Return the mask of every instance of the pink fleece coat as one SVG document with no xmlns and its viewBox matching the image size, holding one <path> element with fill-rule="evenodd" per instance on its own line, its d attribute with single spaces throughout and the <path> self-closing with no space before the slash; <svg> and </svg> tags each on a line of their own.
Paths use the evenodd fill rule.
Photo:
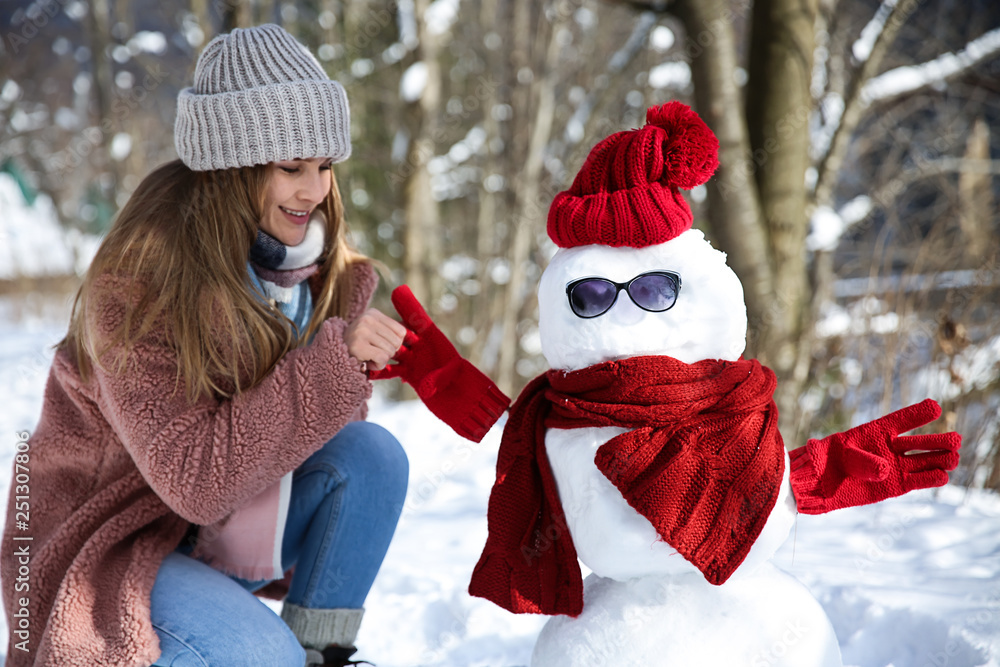
<svg viewBox="0 0 1000 667">
<path fill-rule="evenodd" d="M 162 559 L 178 545 L 190 523 L 209 525 L 220 521 L 303 462 L 354 417 L 370 395 L 372 387 L 343 343 L 344 319 L 329 318 L 308 346 L 290 351 L 260 384 L 228 401 L 206 397 L 190 405 L 184 397 L 183 383 L 175 393 L 176 357 L 159 329 L 138 341 L 125 373 L 118 375 L 95 366 L 89 381 L 83 382 L 75 364 L 64 350 L 56 354 L 46 388 L 40 422 L 29 440 L 30 521 L 28 530 L 17 530 L 13 499 L 17 484 L 12 484 L 0 564 L 4 606 L 11 633 L 6 665 L 121 666 L 152 665 L 161 652 L 150 618 L 150 594 Z M 125 314 L 124 283 L 109 276 L 98 283 L 101 297 L 90 324 L 102 335 L 112 330 Z M 357 317 L 367 306 L 378 280 L 368 265 L 355 267 L 355 285 L 349 319 Z M 25 635 L 17 636 L 23 607 L 27 607 L 27 652 L 17 647 Z M 31 556 L 25 574 L 14 551 L 26 545 Z M 14 536 L 34 539 L 14 541 Z"/>
</svg>

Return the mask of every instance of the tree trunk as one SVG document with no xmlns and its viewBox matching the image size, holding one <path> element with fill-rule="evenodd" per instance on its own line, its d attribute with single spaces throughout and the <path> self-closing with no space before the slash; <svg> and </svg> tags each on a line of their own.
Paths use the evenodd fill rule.
<svg viewBox="0 0 1000 667">
<path fill-rule="evenodd" d="M 97 117 L 95 125 L 100 127 L 104 119 L 111 119 L 111 104 L 114 96 L 112 64 L 109 52 L 111 11 L 108 0 L 94 0 L 88 13 L 86 22 L 92 57 L 94 76 L 92 88 L 96 103 Z M 119 176 L 117 172 L 117 166 L 110 154 L 110 134 L 102 129 L 94 135 L 96 137 L 93 167 L 97 174 L 106 173 L 110 175 L 110 183 L 94 179 L 101 184 L 101 194 L 109 202 L 114 202 L 114 194 L 118 189 Z"/>
<path fill-rule="evenodd" d="M 270 23 L 274 21 L 274 0 L 257 0 L 256 17 L 256 24 Z"/>
<path fill-rule="evenodd" d="M 212 18 L 209 9 L 209 0 L 190 0 L 189 4 L 191 12 L 196 18 L 200 27 L 204 35 L 202 46 L 212 39 L 214 29 L 212 23 Z M 192 64 L 192 72 L 194 65 Z"/>
<path fill-rule="evenodd" d="M 959 197 L 960 226 L 966 238 L 966 252 L 974 264 L 979 264 L 986 258 L 991 246 L 993 217 L 997 209 L 995 203 L 992 187 L 992 176 L 984 172 L 980 173 L 970 170 L 964 170 L 959 173 L 958 187 Z M 964 158 L 968 161 L 987 161 L 990 156 L 990 134 L 988 126 L 982 116 L 976 119 L 967 142 Z"/>
<path fill-rule="evenodd" d="M 478 341 L 469 351 L 469 360 L 488 374 L 496 374 L 498 358 L 498 346 L 489 345 L 491 331 L 502 321 L 505 295 L 510 281 L 509 264 L 506 280 L 497 283 L 491 273 L 491 260 L 500 258 L 503 254 L 499 248 L 498 221 L 502 219 L 504 209 L 501 192 L 487 190 L 483 182 L 479 189 L 479 203 L 476 228 L 476 256 L 480 261 L 479 278 L 482 288 L 483 303 L 473 310 L 471 321 Z M 499 92 L 496 86 L 483 87 L 483 127 L 490 153 L 495 141 L 500 139 L 501 128 L 492 111 L 499 102 Z M 484 28 L 496 26 L 497 31 L 504 24 L 500 20 L 497 0 L 483 0 L 479 9 L 478 38 L 483 39 Z M 486 71 L 496 78 L 503 80 L 504 63 L 501 48 L 485 49 Z M 498 168 L 502 160 L 502 156 L 495 156 L 487 163 Z M 504 175 L 494 171 L 483 175 Z"/>
<path fill-rule="evenodd" d="M 405 253 L 403 263 L 407 283 L 416 297 L 430 312 L 433 307 L 430 300 L 433 295 L 439 295 L 437 270 L 443 258 L 441 248 L 441 226 L 438 205 L 432 195 L 428 163 L 435 153 L 435 140 L 441 100 L 441 77 L 436 37 L 429 33 L 425 19 L 428 0 L 418 0 L 415 4 L 419 44 L 416 57 L 425 64 L 427 71 L 427 82 L 422 94 L 416 103 L 406 164 L 410 171 L 404 187 L 404 206 L 406 225 L 404 236 Z"/>
<path fill-rule="evenodd" d="M 708 223 L 713 240 L 727 255 L 727 261 L 740 278 L 743 285 L 749 320 L 747 356 L 755 356 L 760 341 L 757 335 L 767 315 L 773 292 L 773 282 L 765 229 L 756 185 L 748 157 L 751 153 L 749 134 L 740 91 L 733 77 L 737 65 L 735 36 L 730 22 L 718 20 L 728 12 L 726 0 L 681 0 L 677 5 L 677 13 L 684 24 L 693 53 L 691 61 L 695 108 L 719 139 L 719 169 L 707 185 L 708 201 Z M 700 46 L 699 37 L 710 41 L 707 48 Z"/>
<path fill-rule="evenodd" d="M 524 113 L 531 101 L 535 100 L 535 112 L 530 126 L 531 130 L 524 154 L 524 163 L 517 185 L 517 205 L 514 223 L 514 233 L 509 256 L 509 263 L 511 275 L 504 305 L 498 365 L 497 384 L 505 393 L 512 394 L 515 389 L 515 377 L 519 339 L 517 326 L 530 292 L 526 285 L 526 266 L 536 233 L 543 227 L 542 221 L 546 207 L 540 205 L 539 197 L 545 148 L 550 139 L 555 111 L 555 79 L 558 73 L 556 66 L 560 49 L 556 36 L 562 25 L 563 18 L 558 18 L 549 31 L 545 60 L 534 67 L 535 75 L 528 99 L 522 102 Z M 531 2 L 521 0 L 515 10 L 515 25 L 523 40 L 519 52 L 531 64 L 529 40 L 535 34 L 530 25 Z"/>
<path fill-rule="evenodd" d="M 798 407 L 797 398 L 806 378 L 795 373 L 800 338 L 809 305 L 805 244 L 809 221 L 805 175 L 809 165 L 809 121 L 813 106 L 810 90 L 818 0 L 759 0 L 754 4 L 747 91 L 747 121 L 762 212 L 768 233 L 773 285 L 771 316 L 762 321 L 763 331 L 758 349 L 758 358 L 775 371 L 780 381 L 775 396 L 787 435 L 793 438 Z"/>
</svg>

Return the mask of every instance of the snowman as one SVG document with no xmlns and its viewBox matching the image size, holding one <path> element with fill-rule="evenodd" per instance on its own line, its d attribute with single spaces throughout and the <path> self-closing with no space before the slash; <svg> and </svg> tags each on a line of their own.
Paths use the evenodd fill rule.
<svg viewBox="0 0 1000 667">
<path fill-rule="evenodd" d="M 831 667 L 842 665 L 836 637 L 825 612 L 804 586 L 769 561 L 794 524 L 796 512 L 815 513 L 874 502 L 918 488 L 943 485 L 958 462 L 959 434 L 899 436 L 940 416 L 938 405 L 930 400 L 787 453 L 777 429 L 774 373 L 754 360 L 743 359 L 747 321 L 741 282 L 699 231 L 691 229 L 692 213 L 679 191 L 705 183 L 717 167 L 717 139 L 688 106 L 673 102 L 649 109 L 644 128 L 616 133 L 595 146 L 569 190 L 556 196 L 549 213 L 548 233 L 559 248 L 542 275 L 538 289 L 541 350 L 552 369 L 529 383 L 511 409 L 498 455 L 497 480 L 489 502 L 489 537 L 472 579 L 469 591 L 514 612 L 553 614 L 538 638 L 531 663 L 538 667 L 617 665 Z M 583 582 L 580 561 L 592 572 Z"/>
</svg>

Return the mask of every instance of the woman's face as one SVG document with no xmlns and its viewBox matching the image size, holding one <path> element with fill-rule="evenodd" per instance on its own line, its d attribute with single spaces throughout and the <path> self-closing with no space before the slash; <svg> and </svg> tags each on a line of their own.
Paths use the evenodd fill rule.
<svg viewBox="0 0 1000 667">
<path fill-rule="evenodd" d="M 327 158 L 308 158 L 269 163 L 268 183 L 265 197 L 264 210 L 260 226 L 266 232 L 286 245 L 293 246 L 302 242 L 306 232 L 306 225 L 313 210 L 326 198 L 332 187 L 331 170 L 332 159 Z"/>
</svg>

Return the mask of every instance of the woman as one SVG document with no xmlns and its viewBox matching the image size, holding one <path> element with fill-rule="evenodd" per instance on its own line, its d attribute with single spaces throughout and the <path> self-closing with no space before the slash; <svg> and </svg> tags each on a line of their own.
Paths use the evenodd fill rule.
<svg viewBox="0 0 1000 667">
<path fill-rule="evenodd" d="M 266 25 L 219 36 L 206 46 L 197 63 L 193 87 L 180 92 L 174 142 L 181 160 L 161 166 L 143 180 L 108 232 L 78 293 L 68 334 L 59 345 L 47 386 L 40 423 L 24 450 L 30 490 L 30 524 L 15 530 L 13 488 L 0 574 L 11 637 L 7 665 L 259 665 L 348 664 L 369 589 L 386 551 L 404 501 L 408 460 L 396 440 L 380 427 L 363 421 L 371 388 L 367 372 L 384 369 L 408 333 L 404 326 L 367 306 L 377 281 L 369 261 L 347 247 L 341 199 L 330 165 L 350 155 L 349 116 L 345 94 L 306 49 L 279 26 Z M 284 605 L 280 619 L 252 594 L 291 568 Z M 13 552 L 25 544 L 29 573 Z"/>
</svg>

